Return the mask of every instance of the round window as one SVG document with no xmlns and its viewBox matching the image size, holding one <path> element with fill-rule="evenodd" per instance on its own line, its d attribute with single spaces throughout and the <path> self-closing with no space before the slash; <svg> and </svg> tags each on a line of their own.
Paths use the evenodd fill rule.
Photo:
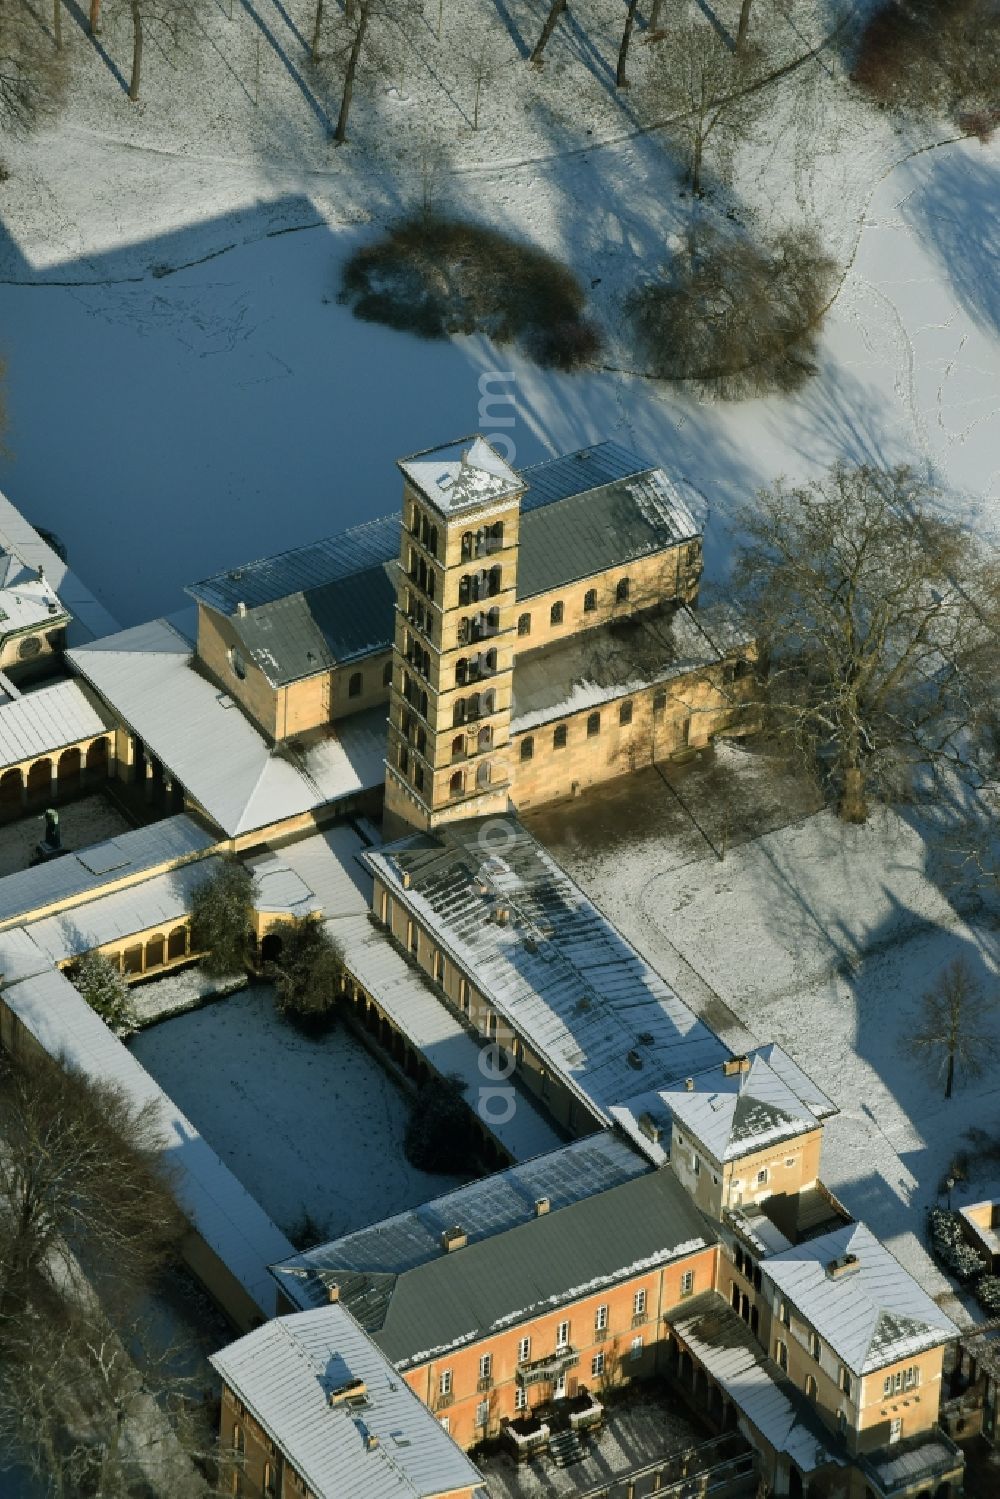
<svg viewBox="0 0 1000 1499">
<path fill-rule="evenodd" d="M 235 674 L 241 680 L 246 679 L 247 669 L 246 662 L 239 650 L 235 648 L 230 651 L 230 663 Z"/>
<path fill-rule="evenodd" d="M 42 651 L 42 643 L 39 637 L 35 636 L 30 636 L 21 640 L 18 649 L 18 654 L 21 659 L 27 659 L 35 657 Z"/>
</svg>

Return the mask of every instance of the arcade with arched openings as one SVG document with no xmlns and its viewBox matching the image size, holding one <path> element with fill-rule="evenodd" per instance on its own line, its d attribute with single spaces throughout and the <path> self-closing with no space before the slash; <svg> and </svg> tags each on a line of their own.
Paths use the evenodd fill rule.
<svg viewBox="0 0 1000 1499">
<path fill-rule="evenodd" d="M 112 738 L 109 732 L 92 740 L 86 740 L 3 768 L 0 772 L 0 820 L 10 821 L 49 803 L 74 795 L 105 780 L 112 774 L 114 762 Z"/>
</svg>

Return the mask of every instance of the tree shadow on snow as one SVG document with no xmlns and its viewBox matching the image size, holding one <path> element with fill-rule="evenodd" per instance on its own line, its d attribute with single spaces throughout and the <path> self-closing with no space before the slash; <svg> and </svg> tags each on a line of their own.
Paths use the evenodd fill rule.
<svg viewBox="0 0 1000 1499">
<path fill-rule="evenodd" d="M 985 156 L 972 154 L 978 149 L 970 145 L 966 151 L 937 159 L 926 176 L 919 165 L 913 169 L 921 172 L 922 185 L 904 199 L 900 209 L 903 219 L 934 254 L 966 311 L 975 321 L 986 324 L 991 332 L 1000 335 L 1000 166 Z"/>
</svg>

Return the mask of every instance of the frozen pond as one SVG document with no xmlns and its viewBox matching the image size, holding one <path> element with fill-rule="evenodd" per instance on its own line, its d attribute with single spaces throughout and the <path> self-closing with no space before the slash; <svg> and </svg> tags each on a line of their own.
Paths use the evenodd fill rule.
<svg viewBox="0 0 1000 1499">
<path fill-rule="evenodd" d="M 270 987 L 259 984 L 202 1009 L 161 1023 L 140 1033 L 129 1043 L 135 1056 L 180 1107 L 239 1180 L 286 1233 L 292 1233 L 305 1212 L 331 1238 L 426 1201 L 458 1184 L 456 1178 L 427 1174 L 410 1166 L 403 1155 L 408 1100 L 365 1048 L 342 1026 L 320 1040 L 309 1039 L 276 1018 Z"/>
</svg>

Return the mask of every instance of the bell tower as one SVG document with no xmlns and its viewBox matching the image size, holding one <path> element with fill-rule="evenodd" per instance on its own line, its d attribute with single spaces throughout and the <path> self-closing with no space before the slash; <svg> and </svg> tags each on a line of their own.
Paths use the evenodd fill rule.
<svg viewBox="0 0 1000 1499">
<path fill-rule="evenodd" d="M 523 481 L 482 436 L 474 436 L 400 460 L 404 486 L 386 764 L 385 815 L 387 824 L 427 830 L 445 822 L 506 811 L 510 781 L 509 753 L 518 537 Z"/>
</svg>

